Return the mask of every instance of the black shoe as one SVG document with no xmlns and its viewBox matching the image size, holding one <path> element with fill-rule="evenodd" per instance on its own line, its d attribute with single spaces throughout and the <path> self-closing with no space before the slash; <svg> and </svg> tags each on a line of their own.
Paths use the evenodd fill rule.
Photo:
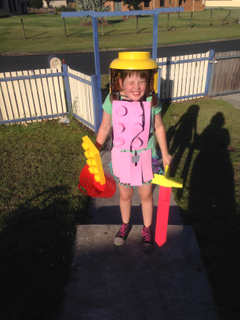
<svg viewBox="0 0 240 320">
<path fill-rule="evenodd" d="M 148 252 L 152 250 L 153 248 L 153 238 L 152 233 L 151 226 L 147 227 L 144 226 L 142 229 L 142 250 L 146 252 Z"/>
<path fill-rule="evenodd" d="M 127 238 L 130 231 L 132 227 L 129 222 L 128 224 L 123 223 L 121 227 L 116 235 L 116 237 L 114 239 L 114 244 L 117 246 L 122 246 Z"/>
</svg>

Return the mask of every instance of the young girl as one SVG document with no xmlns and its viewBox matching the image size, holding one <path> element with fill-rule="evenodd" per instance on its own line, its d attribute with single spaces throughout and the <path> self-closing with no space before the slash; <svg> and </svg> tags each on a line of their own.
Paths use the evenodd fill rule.
<svg viewBox="0 0 240 320">
<path fill-rule="evenodd" d="M 119 59 L 114 60 L 110 65 L 111 71 L 111 77 L 110 84 L 111 92 L 107 97 L 103 105 L 103 116 L 96 140 L 96 147 L 100 150 L 110 132 L 113 126 L 112 170 L 117 180 L 120 193 L 120 207 L 122 219 L 122 225 L 114 240 L 115 245 L 119 246 L 123 245 L 131 229 L 130 219 L 131 205 L 131 201 L 133 194 L 133 186 L 137 187 L 141 199 L 143 219 L 144 225 L 142 231 L 142 249 L 149 252 L 153 247 L 153 238 L 151 229 L 153 209 L 152 184 L 150 183 L 154 173 L 159 173 L 161 170 L 158 161 L 153 132 L 154 132 L 161 150 L 163 162 L 163 166 L 171 166 L 172 158 L 168 152 L 165 131 L 161 116 L 161 106 L 154 90 L 156 86 L 156 74 L 158 66 L 154 60 L 149 59 L 150 55 L 148 52 L 137 52 L 135 53 L 123 52 L 119 54 Z M 123 70 L 122 65 L 126 66 L 130 63 L 132 70 Z M 147 70 L 138 70 L 144 66 Z"/>
</svg>

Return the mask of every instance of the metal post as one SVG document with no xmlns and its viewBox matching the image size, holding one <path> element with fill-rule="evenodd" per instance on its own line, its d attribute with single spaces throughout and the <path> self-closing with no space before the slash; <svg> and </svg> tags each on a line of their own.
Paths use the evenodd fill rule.
<svg viewBox="0 0 240 320">
<path fill-rule="evenodd" d="M 65 22 L 65 18 L 63 16 L 63 23 L 64 27 L 65 37 L 67 37 L 66 26 Z"/>
<path fill-rule="evenodd" d="M 153 19 L 153 40 L 152 53 L 152 57 L 155 61 L 157 58 L 157 50 L 158 34 L 158 14 L 154 14 Z"/>
<path fill-rule="evenodd" d="M 70 91 L 69 78 L 67 74 L 67 64 L 66 66 L 65 61 L 63 58 L 62 63 L 64 64 L 62 64 L 64 76 L 64 80 L 66 92 L 67 104 L 67 110 L 69 114 L 71 114 L 72 108 L 71 93 Z"/>
<path fill-rule="evenodd" d="M 210 51 L 209 62 L 208 66 L 206 82 L 205 91 L 204 95 L 210 95 L 212 90 L 213 77 L 214 75 L 215 64 L 214 60 L 213 59 L 215 54 L 215 50 L 211 49 Z M 214 64 L 212 63 L 214 62 Z"/>
<path fill-rule="evenodd" d="M 95 133 L 96 135 L 98 131 L 101 123 L 101 119 L 99 119 L 99 108 L 102 106 L 100 105 L 99 107 L 98 99 L 98 92 L 97 77 L 96 75 L 92 75 L 91 77 L 92 91 L 93 101 L 93 105 L 94 123 L 94 127 Z"/>
<path fill-rule="evenodd" d="M 99 44 L 98 38 L 98 34 L 97 17 L 92 17 L 93 33 L 94 51 L 95 67 L 95 71 L 97 78 L 97 88 L 98 96 L 99 114 L 99 119 L 101 122 L 102 118 L 102 102 L 101 83 L 101 78 L 100 63 Z"/>
<path fill-rule="evenodd" d="M 24 27 L 23 19 L 21 19 L 21 23 L 23 32 L 24 40 L 26 40 L 25 32 Z"/>
<path fill-rule="evenodd" d="M 161 99 L 160 94 L 161 96 L 161 68 L 158 68 L 158 79 L 157 92 L 159 99 Z"/>
</svg>

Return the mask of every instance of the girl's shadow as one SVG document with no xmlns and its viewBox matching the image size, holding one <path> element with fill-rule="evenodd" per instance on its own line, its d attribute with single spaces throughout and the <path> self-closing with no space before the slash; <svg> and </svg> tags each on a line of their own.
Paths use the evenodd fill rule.
<svg viewBox="0 0 240 320">
<path fill-rule="evenodd" d="M 217 211 L 229 212 L 229 211 L 233 212 L 235 208 L 234 179 L 234 174 L 229 152 L 228 147 L 230 143 L 230 136 L 228 130 L 223 127 L 225 120 L 222 113 L 218 111 L 212 118 L 210 123 L 201 134 L 199 138 L 199 153 L 193 165 L 191 175 L 188 212 L 195 212 L 199 209 L 207 213 L 211 209 L 217 208 Z"/>
</svg>

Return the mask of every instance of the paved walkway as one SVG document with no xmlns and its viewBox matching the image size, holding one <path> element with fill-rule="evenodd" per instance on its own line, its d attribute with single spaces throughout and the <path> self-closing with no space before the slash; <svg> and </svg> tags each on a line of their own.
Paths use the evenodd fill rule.
<svg viewBox="0 0 240 320">
<path fill-rule="evenodd" d="M 218 320 L 217 309 L 213 301 L 212 292 L 200 254 L 198 245 L 192 227 L 183 225 L 176 203 L 172 196 L 170 208 L 167 242 L 160 248 L 155 244 L 153 252 L 145 253 L 141 250 L 141 235 L 142 221 L 140 200 L 137 192 L 134 193 L 131 216 L 133 227 L 126 242 L 122 248 L 114 246 L 113 239 L 119 229 L 121 222 L 119 206 L 119 195 L 118 192 L 110 199 L 93 198 L 89 209 L 91 217 L 88 225 L 78 225 L 74 253 L 69 280 L 65 289 L 66 296 L 59 313 L 59 320 L 154 320 L 158 319 L 165 320 Z M 110 152 L 108 147 L 102 154 L 104 170 L 109 171 Z M 154 203 L 154 222 L 156 217 L 159 187 L 155 186 L 153 191 Z"/>
<path fill-rule="evenodd" d="M 219 96 L 213 97 L 214 101 L 215 100 L 221 99 L 229 103 L 236 108 L 240 109 L 240 93 L 234 93 L 236 94 L 231 94 Z"/>
</svg>

